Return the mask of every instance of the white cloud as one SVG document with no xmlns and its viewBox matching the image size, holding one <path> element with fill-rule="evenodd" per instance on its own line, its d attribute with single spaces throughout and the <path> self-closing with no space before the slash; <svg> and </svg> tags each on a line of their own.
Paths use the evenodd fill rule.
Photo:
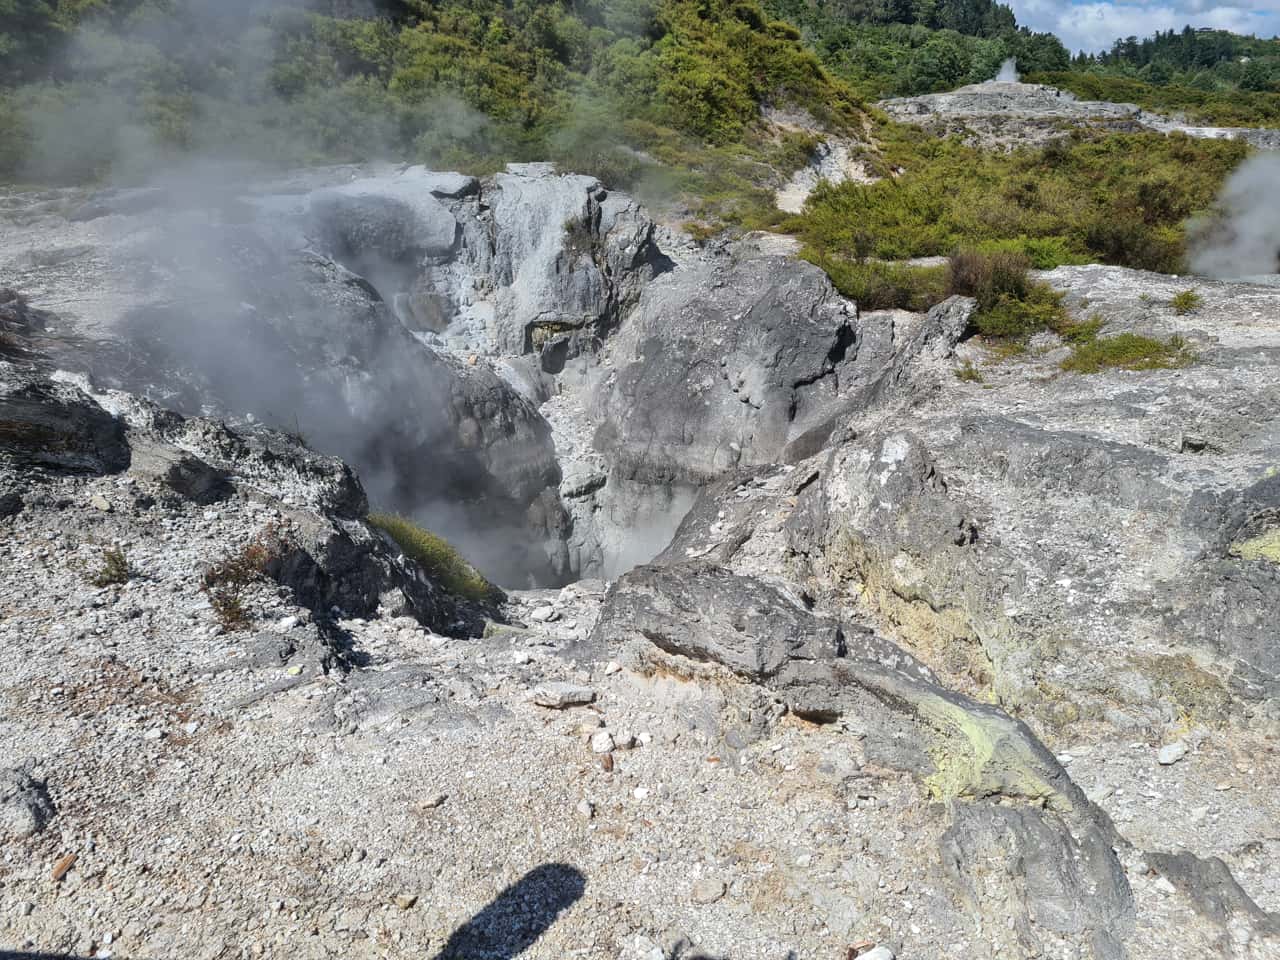
<svg viewBox="0 0 1280 960">
<path fill-rule="evenodd" d="M 1177 0 L 1155 3 L 1133 2 L 1083 2 L 1063 3 L 1050 0 L 1012 0 L 1011 4 L 1021 23 L 1037 30 L 1046 30 L 1057 34 L 1072 51 L 1082 50 L 1095 52 L 1108 48 L 1115 39 L 1130 36 L 1146 37 L 1158 30 L 1179 29 L 1186 25 L 1216 27 L 1240 33 L 1274 36 L 1280 33 L 1280 9 L 1266 0 L 1245 4 L 1225 4 L 1211 0 Z"/>
</svg>

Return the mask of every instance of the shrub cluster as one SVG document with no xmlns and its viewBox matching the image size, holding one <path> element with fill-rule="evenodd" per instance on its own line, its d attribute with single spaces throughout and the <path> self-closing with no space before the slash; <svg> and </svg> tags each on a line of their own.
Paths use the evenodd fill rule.
<svg viewBox="0 0 1280 960">
<path fill-rule="evenodd" d="M 960 247 L 986 252 L 1023 253 L 1036 268 L 1095 261 L 1168 273 L 1185 272 L 1185 223 L 1191 215 L 1210 209 L 1225 178 L 1247 155 L 1247 146 L 1235 140 L 1196 140 L 1177 134 L 1076 134 L 1044 149 L 1026 149 L 1007 154 L 982 151 L 887 123 L 879 127 L 885 165 L 906 171 L 873 183 L 820 184 L 802 214 L 786 222 L 819 260 L 854 260 L 869 256 L 889 260 L 948 255 Z"/>
<path fill-rule="evenodd" d="M 130 580 L 133 574 L 132 568 L 122 550 L 117 545 L 104 550 L 101 565 L 91 578 L 93 585 L 99 587 L 124 584 Z"/>
</svg>

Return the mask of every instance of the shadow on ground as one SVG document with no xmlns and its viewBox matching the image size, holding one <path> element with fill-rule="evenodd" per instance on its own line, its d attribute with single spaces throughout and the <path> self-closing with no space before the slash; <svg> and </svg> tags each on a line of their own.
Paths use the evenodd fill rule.
<svg viewBox="0 0 1280 960">
<path fill-rule="evenodd" d="M 535 943 L 552 925 L 561 913 L 582 897 L 586 884 L 585 876 L 575 868 L 564 864 L 545 864 L 532 870 L 500 893 L 487 905 L 456 930 L 433 960 L 511 960 Z"/>
<path fill-rule="evenodd" d="M 545 864 L 534 869 L 500 893 L 487 905 L 456 930 L 433 960 L 512 960 L 536 942 L 566 909 L 582 897 L 586 884 L 585 876 L 575 868 L 564 864 Z M 0 960 L 85 960 L 64 954 L 16 952 L 0 949 Z"/>
</svg>

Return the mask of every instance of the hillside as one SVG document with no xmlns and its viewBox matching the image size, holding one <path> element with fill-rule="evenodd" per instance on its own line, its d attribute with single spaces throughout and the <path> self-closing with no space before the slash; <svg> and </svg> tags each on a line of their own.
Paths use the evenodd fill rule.
<svg viewBox="0 0 1280 960">
<path fill-rule="evenodd" d="M 334 17 L 289 3 L 249 3 L 244 15 L 230 16 L 196 0 L 173 4 L 118 3 L 57 10 L 42 29 L 34 29 L 22 14 L 0 14 L 0 34 L 8 37 L 11 86 L 6 107 L 6 173 L 70 182 L 107 176 L 139 175 L 182 152 L 234 151 L 281 163 L 407 156 L 455 165 L 488 167 L 512 160 L 572 158 L 575 166 L 626 179 L 637 176 L 637 149 L 665 155 L 743 140 L 756 128 L 761 103 L 802 107 L 833 129 L 850 124 L 859 114 L 849 93 L 826 76 L 786 24 L 769 21 L 753 3 L 638 2 L 579 7 L 554 3 L 510 8 L 495 0 L 461 4 L 399 3 L 373 18 Z M 82 25 L 72 33 L 65 25 L 78 15 Z"/>
</svg>

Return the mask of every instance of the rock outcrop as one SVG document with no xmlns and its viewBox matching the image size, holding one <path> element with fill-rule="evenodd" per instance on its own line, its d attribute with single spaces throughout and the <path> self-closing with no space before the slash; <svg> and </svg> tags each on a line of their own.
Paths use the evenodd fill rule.
<svg viewBox="0 0 1280 960">
<path fill-rule="evenodd" d="M 1072 127 L 1120 132 L 1153 131 L 1167 133 L 1177 131 L 1193 137 L 1215 139 L 1241 139 L 1260 149 L 1280 149 L 1280 131 L 1264 129 L 1196 126 L 1146 111 L 1136 105 L 1078 100 L 1072 93 L 1044 85 L 1004 81 L 989 81 L 942 93 L 883 100 L 876 105 L 897 120 L 918 125 L 940 136 L 960 136 L 970 143 L 1007 149 L 1027 145 L 1041 145 L 1060 138 Z"/>
<path fill-rule="evenodd" d="M 365 179 L 316 192 L 309 199 L 309 227 L 325 251 L 373 282 L 408 327 L 456 350 L 513 356 L 535 353 L 553 368 L 606 335 L 638 297 L 643 285 L 668 265 L 654 242 L 654 224 L 631 197 L 611 193 L 592 177 L 558 174 L 550 164 L 515 164 L 486 181 L 413 167 L 395 176 Z"/>
</svg>

